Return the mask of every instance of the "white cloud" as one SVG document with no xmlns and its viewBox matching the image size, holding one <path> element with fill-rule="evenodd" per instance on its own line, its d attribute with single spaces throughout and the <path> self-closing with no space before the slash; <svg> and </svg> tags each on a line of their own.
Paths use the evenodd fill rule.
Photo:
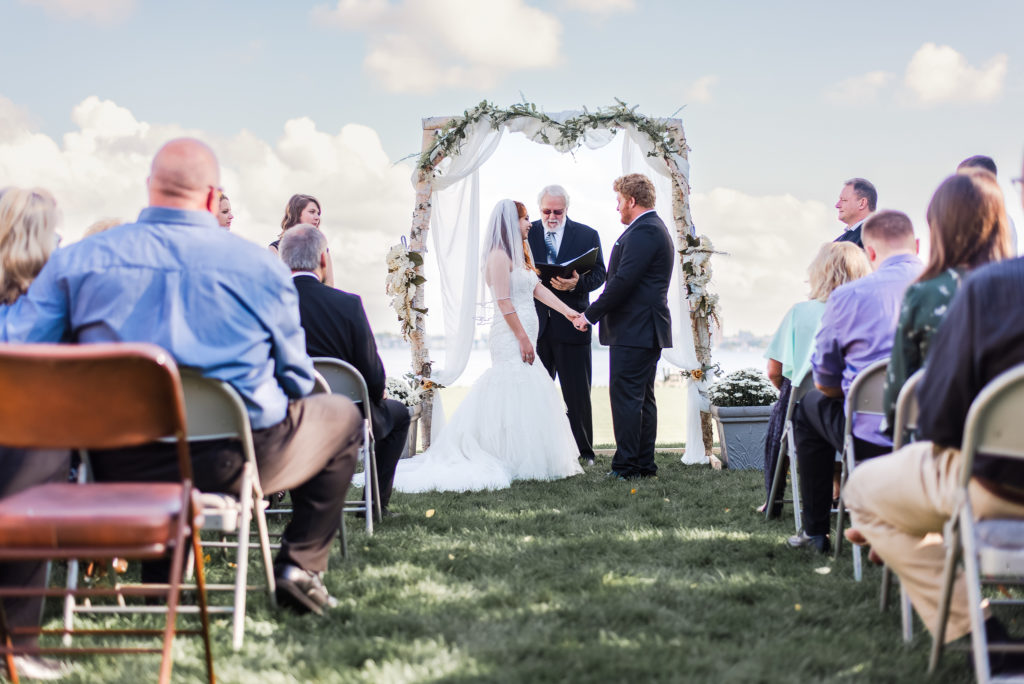
<svg viewBox="0 0 1024 684">
<path fill-rule="evenodd" d="M 1004 54 L 997 54 L 979 68 L 969 65 L 965 56 L 949 46 L 925 43 L 912 57 L 906 69 L 903 83 L 919 102 L 926 105 L 947 102 L 993 102 L 1002 95 L 1007 71 L 1008 57 Z"/>
<path fill-rule="evenodd" d="M 686 91 L 686 95 L 689 100 L 698 103 L 706 104 L 712 101 L 712 96 L 711 89 L 719 80 L 717 75 L 706 75 L 697 79 Z"/>
<path fill-rule="evenodd" d="M 367 32 L 368 51 L 363 66 L 389 92 L 430 93 L 441 89 L 463 87 L 486 88 L 493 86 L 505 75 L 514 71 L 551 67 L 559 61 L 561 24 L 553 15 L 525 4 L 522 0 L 400 0 L 395 3 L 384 0 L 339 0 L 333 8 L 321 5 L 312 10 L 312 20 L 350 31 Z"/>
<path fill-rule="evenodd" d="M 880 92 L 894 80 L 895 76 L 889 72 L 881 71 L 873 71 L 862 75 L 849 78 L 835 84 L 826 90 L 825 98 L 834 104 L 842 106 L 850 106 L 867 104 L 877 101 Z"/>
<path fill-rule="evenodd" d="M 698 232 L 709 235 L 717 249 L 728 253 L 713 257 L 712 290 L 720 294 L 725 334 L 730 335 L 744 329 L 760 334 L 773 333 L 790 306 L 807 298 L 808 289 L 806 269 L 822 243 L 834 239 L 838 234 L 832 210 L 823 202 L 800 200 L 790 195 L 774 196 L 752 196 L 733 189 L 718 187 L 706 193 L 695 193 L 691 196 L 692 212 Z"/>
<path fill-rule="evenodd" d="M 197 131 L 140 121 L 127 109 L 107 100 L 89 96 L 73 109 L 72 119 L 77 129 L 57 140 L 32 130 L 12 102 L 0 97 L 0 179 L 17 186 L 44 186 L 55 193 L 64 219 L 58 229 L 67 241 L 77 239 L 88 225 L 102 217 L 115 217 L 132 221 L 147 202 L 145 182 L 153 154 L 170 138 L 192 134 L 212 144 L 222 164 L 222 185 L 232 200 L 235 232 L 264 246 L 277 236 L 286 201 L 295 192 L 314 194 L 322 203 L 324 213 L 322 227 L 330 240 L 338 287 L 361 294 L 376 331 L 397 332 L 397 324 L 387 307 L 383 284 L 386 273 L 382 255 L 409 228 L 413 199 L 410 166 L 391 164 L 374 129 L 350 123 L 334 134 L 318 130 L 313 120 L 302 118 L 286 122 L 281 138 L 269 143 L 244 130 L 225 140 Z M 22 122 L 17 128 L 6 125 L 10 119 Z"/>
<path fill-rule="evenodd" d="M 76 20 L 81 19 L 87 20 L 102 24 L 116 23 L 126 18 L 135 10 L 135 0 L 19 0 L 23 4 L 42 7 L 47 13 L 56 18 Z"/>
<path fill-rule="evenodd" d="M 635 0 L 564 0 L 563 4 L 568 8 L 578 11 L 601 15 L 605 15 L 617 12 L 630 12 L 635 10 L 636 5 Z"/>
</svg>

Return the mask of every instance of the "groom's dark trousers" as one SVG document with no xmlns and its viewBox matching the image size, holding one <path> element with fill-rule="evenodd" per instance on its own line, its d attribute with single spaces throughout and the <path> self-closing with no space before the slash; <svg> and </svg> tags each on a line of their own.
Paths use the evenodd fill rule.
<svg viewBox="0 0 1024 684">
<path fill-rule="evenodd" d="M 651 476 L 658 472 L 654 457 L 657 423 L 657 412 L 654 393 L 654 380 L 661 349 L 671 346 L 671 320 L 666 299 L 675 256 L 674 246 L 665 225 L 652 210 L 635 219 L 617 240 L 610 254 L 607 281 L 603 293 L 584 313 L 588 322 L 600 323 L 599 336 L 601 343 L 610 346 L 610 399 L 616 448 L 611 471 L 625 477 Z"/>
</svg>

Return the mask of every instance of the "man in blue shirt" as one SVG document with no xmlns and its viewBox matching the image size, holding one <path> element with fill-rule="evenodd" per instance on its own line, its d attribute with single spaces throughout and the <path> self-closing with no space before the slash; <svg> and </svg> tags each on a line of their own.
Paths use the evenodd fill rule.
<svg viewBox="0 0 1024 684">
<path fill-rule="evenodd" d="M 816 389 L 809 392 L 799 404 L 793 417 L 802 493 L 804 531 L 788 540 L 791 547 L 811 546 L 825 553 L 831 546 L 828 538 L 835 456 L 842 448 L 845 423 L 843 399 L 857 374 L 872 363 L 890 356 L 904 291 L 922 270 L 911 221 L 904 213 L 883 210 L 865 221 L 862 234 L 865 252 L 876 272 L 838 288 L 829 297 L 814 344 L 812 364 Z M 870 458 L 891 451 L 891 442 L 878 431 L 881 417 L 856 415 L 853 424 L 854 446 L 858 459 Z"/>
<path fill-rule="evenodd" d="M 248 407 L 261 481 L 266 492 L 291 490 L 294 514 L 284 533 L 276 565 L 279 599 L 298 610 L 319 613 L 333 602 L 321 581 L 359 449 L 359 412 L 348 399 L 335 395 L 309 396 L 315 378 L 299 321 L 297 298 L 288 270 L 271 253 L 218 227 L 219 165 L 212 151 L 197 139 L 177 139 L 166 144 L 155 156 L 148 182 L 149 204 L 136 223 L 120 226 L 56 251 L 23 297 L 0 309 L 0 340 L 12 342 L 151 342 L 169 350 L 179 365 L 198 368 L 204 375 L 226 381 L 238 391 Z M 178 478 L 172 451 L 161 444 L 93 455 L 97 479 L 140 480 Z M 236 442 L 201 443 L 192 449 L 197 487 L 209 491 L 237 491 L 243 460 Z"/>
</svg>

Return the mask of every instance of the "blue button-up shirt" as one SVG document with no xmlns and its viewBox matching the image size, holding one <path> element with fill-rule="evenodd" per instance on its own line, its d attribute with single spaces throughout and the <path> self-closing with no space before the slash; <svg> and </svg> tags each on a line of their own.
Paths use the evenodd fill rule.
<svg viewBox="0 0 1024 684">
<path fill-rule="evenodd" d="M 195 367 L 204 375 L 229 382 L 245 400 L 254 430 L 270 427 L 285 418 L 289 398 L 305 396 L 313 389 L 313 366 L 305 351 L 305 336 L 300 324 L 296 291 L 287 268 L 269 251 L 220 228 L 212 213 L 152 207 L 142 210 L 137 223 L 117 227 L 55 251 L 25 295 L 9 306 L 0 306 L 0 339 L 12 342 L 150 342 L 169 350 L 179 365 Z"/>
<path fill-rule="evenodd" d="M 841 387 L 845 396 L 857 374 L 873 362 L 890 357 L 904 293 L 909 284 L 921 274 L 924 264 L 914 255 L 896 255 L 885 260 L 875 272 L 838 288 L 829 297 L 815 341 L 812 365 L 815 383 L 824 387 Z M 856 414 L 854 418 L 853 434 L 859 438 L 880 445 L 890 445 L 888 438 L 878 432 L 882 416 Z"/>
</svg>

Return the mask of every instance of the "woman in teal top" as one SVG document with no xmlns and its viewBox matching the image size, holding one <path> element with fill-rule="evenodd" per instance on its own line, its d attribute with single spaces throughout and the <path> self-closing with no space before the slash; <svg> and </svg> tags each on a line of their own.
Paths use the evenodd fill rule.
<svg viewBox="0 0 1024 684">
<path fill-rule="evenodd" d="M 765 444 L 765 475 L 766 500 L 769 495 L 784 426 L 785 416 L 792 384 L 799 384 L 809 370 L 813 343 L 829 295 L 839 286 L 868 274 L 872 269 L 862 249 L 852 242 L 824 243 L 808 268 L 810 299 L 796 304 L 786 313 L 766 352 L 768 377 L 780 391 L 779 398 L 772 408 Z"/>
<path fill-rule="evenodd" d="M 967 168 L 943 181 L 932 197 L 926 213 L 931 244 L 928 264 L 918 280 L 908 288 L 904 297 L 887 374 L 884 395 L 887 415 L 882 429 L 891 436 L 898 393 L 907 379 L 924 365 L 932 337 L 942 321 L 963 277 L 971 270 L 986 263 L 1013 256 L 1011 233 L 1002 194 L 994 175 L 987 170 L 976 168 Z"/>
</svg>

